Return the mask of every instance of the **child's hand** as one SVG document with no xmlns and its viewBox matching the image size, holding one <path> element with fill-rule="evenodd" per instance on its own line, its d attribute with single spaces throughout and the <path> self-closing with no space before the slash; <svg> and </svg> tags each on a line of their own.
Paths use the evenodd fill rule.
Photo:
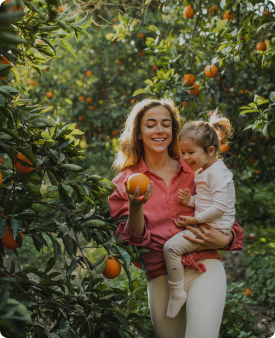
<svg viewBox="0 0 275 338">
<path fill-rule="evenodd" d="M 178 192 L 178 202 L 184 205 L 187 205 L 190 201 L 191 197 L 191 193 L 190 189 L 186 188 L 184 192 L 181 188 Z"/>
<path fill-rule="evenodd" d="M 180 220 L 174 220 L 175 224 L 179 227 L 185 227 L 189 225 L 194 225 L 198 224 L 198 222 L 196 218 L 197 217 L 183 216 L 179 215 L 181 216 L 179 216 Z"/>
</svg>

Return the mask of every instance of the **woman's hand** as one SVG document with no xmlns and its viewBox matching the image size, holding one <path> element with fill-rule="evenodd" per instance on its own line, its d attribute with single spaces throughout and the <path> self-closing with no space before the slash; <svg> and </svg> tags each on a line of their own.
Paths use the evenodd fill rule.
<svg viewBox="0 0 275 338">
<path fill-rule="evenodd" d="M 206 224 L 201 224 L 196 227 L 187 226 L 186 229 L 190 230 L 193 234 L 197 236 L 198 238 L 191 237 L 187 235 L 182 235 L 187 239 L 191 241 L 191 242 L 200 244 L 200 245 L 195 251 L 207 250 L 214 249 L 220 249 L 226 247 L 232 241 L 234 236 L 232 232 L 231 231 L 229 235 L 227 235 L 223 233 L 219 230 Z"/>
<path fill-rule="evenodd" d="M 147 187 L 144 196 L 139 197 L 140 187 L 137 187 L 135 190 L 134 195 L 131 195 L 127 190 L 127 178 L 124 182 L 125 187 L 128 198 L 131 204 L 134 205 L 139 206 L 146 203 L 152 196 L 153 194 L 153 189 L 154 185 L 153 181 L 150 181 L 150 183 Z"/>
</svg>

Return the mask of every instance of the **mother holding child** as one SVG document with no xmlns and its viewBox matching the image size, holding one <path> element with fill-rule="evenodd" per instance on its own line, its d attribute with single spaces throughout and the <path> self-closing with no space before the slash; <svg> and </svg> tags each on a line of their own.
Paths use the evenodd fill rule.
<svg viewBox="0 0 275 338">
<path fill-rule="evenodd" d="M 109 201 L 111 215 L 114 221 L 124 215 L 128 215 L 128 221 L 119 223 L 117 233 L 121 233 L 121 240 L 151 250 L 142 256 L 147 268 L 148 295 L 151 318 L 158 338 L 218 338 L 226 298 L 226 275 L 217 249 L 234 251 L 242 249 L 243 237 L 243 230 L 235 221 L 235 192 L 232 174 L 217 156 L 220 146 L 226 143 L 231 134 L 232 130 L 229 120 L 215 115 L 211 116 L 210 122 L 196 121 L 186 123 L 181 130 L 178 110 L 170 100 L 145 99 L 134 106 L 126 121 L 124 130 L 120 138 L 120 147 L 114 165 L 118 174 L 113 181 L 118 187 L 111 195 Z M 126 189 L 127 178 L 136 173 L 146 174 L 150 182 L 143 197 L 139 197 L 140 187 L 136 188 L 135 192 L 132 196 Z"/>
</svg>

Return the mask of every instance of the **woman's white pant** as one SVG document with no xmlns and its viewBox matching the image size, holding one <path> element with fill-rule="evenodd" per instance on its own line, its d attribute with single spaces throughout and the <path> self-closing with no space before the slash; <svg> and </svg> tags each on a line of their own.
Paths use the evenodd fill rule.
<svg viewBox="0 0 275 338">
<path fill-rule="evenodd" d="M 169 320 L 166 316 L 170 290 L 168 283 L 168 275 L 163 275 L 152 280 L 148 284 L 148 299 L 152 322 L 158 338 L 218 338 L 225 303 L 226 293 L 226 277 L 224 268 L 221 262 L 215 259 L 208 259 L 204 260 L 200 260 L 206 267 L 207 271 L 202 274 L 193 269 L 185 269 L 184 282 L 184 288 L 188 295 L 187 302 L 182 308 L 177 317 Z"/>
</svg>

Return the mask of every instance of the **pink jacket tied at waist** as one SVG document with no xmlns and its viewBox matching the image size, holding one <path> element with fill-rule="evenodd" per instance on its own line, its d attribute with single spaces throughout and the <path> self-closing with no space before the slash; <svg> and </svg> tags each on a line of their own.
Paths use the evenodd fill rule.
<svg viewBox="0 0 275 338">
<path fill-rule="evenodd" d="M 179 171 L 173 176 L 168 188 L 163 179 L 149 170 L 143 159 L 135 166 L 127 169 L 115 177 L 113 181 L 117 187 L 109 198 L 109 203 L 111 216 L 114 221 L 129 213 L 129 203 L 123 180 L 135 173 L 144 173 L 154 184 L 154 191 L 152 197 L 143 205 L 145 230 L 144 234 L 140 236 L 132 232 L 129 227 L 128 222 L 123 221 L 118 224 L 117 233 L 121 233 L 121 240 L 140 247 L 145 247 L 151 251 L 141 255 L 146 265 L 147 271 L 146 277 L 148 281 L 161 275 L 167 273 L 165 261 L 163 253 L 163 246 L 167 240 L 179 232 L 183 230 L 175 225 L 173 219 L 178 219 L 180 215 L 193 216 L 194 212 L 193 208 L 180 204 L 177 199 L 179 189 L 184 189 L 189 188 L 192 195 L 195 194 L 194 174 L 191 170 L 188 165 L 184 163 L 181 157 L 176 159 L 179 164 Z M 221 257 L 217 250 L 205 250 L 203 251 L 193 252 L 182 256 L 182 261 L 185 267 L 195 269 L 200 272 L 204 272 L 206 267 L 197 260 L 210 259 L 217 259 L 221 261 Z M 232 228 L 234 238 L 231 244 L 222 250 L 238 251 L 242 249 L 244 236 L 242 228 L 235 222 Z"/>
</svg>

